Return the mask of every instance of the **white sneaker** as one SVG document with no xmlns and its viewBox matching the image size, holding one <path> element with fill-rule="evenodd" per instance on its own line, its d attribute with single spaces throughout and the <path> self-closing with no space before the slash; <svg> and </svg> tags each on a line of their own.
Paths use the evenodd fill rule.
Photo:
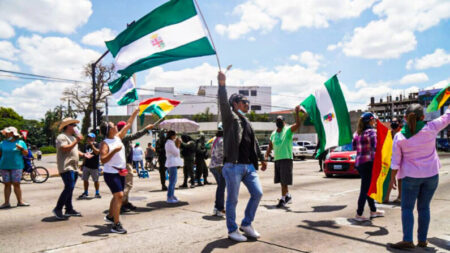
<svg viewBox="0 0 450 253">
<path fill-rule="evenodd" d="M 240 242 L 244 242 L 247 241 L 247 238 L 240 233 L 238 232 L 240 231 L 236 230 L 233 232 L 228 234 L 228 238 L 234 241 Z"/>
<path fill-rule="evenodd" d="M 169 197 L 171 198 L 168 198 L 166 202 L 170 204 L 178 203 L 178 200 L 173 198 L 174 197 Z"/>
<path fill-rule="evenodd" d="M 356 215 L 354 219 L 359 222 L 369 221 L 370 219 L 366 217 L 362 216 Z"/>
<path fill-rule="evenodd" d="M 244 232 L 244 234 L 250 237 L 256 238 L 260 238 L 260 234 L 250 225 L 248 226 L 242 226 L 240 227 L 240 231 Z"/>
<path fill-rule="evenodd" d="M 375 212 L 371 212 L 370 217 L 373 218 L 380 217 L 384 217 L 385 213 L 385 211 L 383 210 L 378 210 Z"/>
<path fill-rule="evenodd" d="M 213 211 L 213 216 L 224 217 L 225 215 L 225 211 L 219 211 L 218 209 L 214 208 Z"/>
</svg>

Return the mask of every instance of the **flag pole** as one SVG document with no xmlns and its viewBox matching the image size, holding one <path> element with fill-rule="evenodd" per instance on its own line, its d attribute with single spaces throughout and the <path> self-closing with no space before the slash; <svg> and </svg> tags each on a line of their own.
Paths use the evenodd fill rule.
<svg viewBox="0 0 450 253">
<path fill-rule="evenodd" d="M 194 2 L 198 10 L 204 24 L 207 31 L 212 44 L 213 48 L 214 49 L 216 53 L 215 54 L 219 69 L 219 71 L 221 71 L 221 67 L 217 51 L 213 40 L 209 29 L 205 19 L 198 4 L 197 0 L 194 0 Z"/>
</svg>

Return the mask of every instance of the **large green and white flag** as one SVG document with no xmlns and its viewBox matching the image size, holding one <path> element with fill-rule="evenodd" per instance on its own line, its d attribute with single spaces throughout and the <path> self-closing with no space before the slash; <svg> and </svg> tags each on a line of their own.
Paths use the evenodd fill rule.
<svg viewBox="0 0 450 253">
<path fill-rule="evenodd" d="M 114 57 L 116 71 L 122 76 L 108 84 L 111 92 L 123 90 L 122 87 L 130 76 L 137 72 L 169 62 L 189 58 L 216 54 L 206 35 L 204 28 L 196 9 L 193 0 L 171 0 L 157 8 L 131 25 L 113 40 L 106 42 L 106 46 Z"/>
<path fill-rule="evenodd" d="M 131 103 L 137 100 L 138 98 L 137 92 L 136 89 L 136 79 L 134 74 L 133 76 L 129 78 L 124 82 L 122 86 L 116 86 L 110 87 L 110 93 L 111 91 L 113 97 L 117 102 L 118 105 L 126 105 Z"/>
<path fill-rule="evenodd" d="M 303 101 L 301 104 L 308 114 L 315 127 L 320 143 L 319 149 L 317 153 L 318 155 L 327 149 L 332 147 L 339 146 L 351 143 L 352 141 L 351 125 L 350 118 L 345 99 L 336 75 L 324 83 L 324 85 Z"/>
</svg>

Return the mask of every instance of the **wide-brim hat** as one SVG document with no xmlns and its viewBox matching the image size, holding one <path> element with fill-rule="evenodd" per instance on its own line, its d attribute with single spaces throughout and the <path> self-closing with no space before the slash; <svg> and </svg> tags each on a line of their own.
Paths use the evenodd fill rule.
<svg viewBox="0 0 450 253">
<path fill-rule="evenodd" d="M 59 131 L 63 131 L 62 130 L 64 127 L 74 123 L 78 124 L 79 122 L 80 124 L 80 121 L 72 118 L 70 117 L 68 118 L 66 118 L 62 120 L 59 127 Z"/>
<path fill-rule="evenodd" d="M 14 136 L 19 137 L 21 136 L 17 129 L 18 128 L 16 128 L 12 126 L 8 127 L 7 127 L 2 130 L 2 132 L 9 133 L 13 133 Z"/>
</svg>

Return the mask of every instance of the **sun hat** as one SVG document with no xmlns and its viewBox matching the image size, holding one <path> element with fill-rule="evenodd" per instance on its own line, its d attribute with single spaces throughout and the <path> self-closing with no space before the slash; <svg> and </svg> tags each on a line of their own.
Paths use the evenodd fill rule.
<svg viewBox="0 0 450 253">
<path fill-rule="evenodd" d="M 9 133 L 13 133 L 14 136 L 19 137 L 21 136 L 18 131 L 17 128 L 16 128 L 12 126 L 8 127 L 7 127 L 2 130 L 2 132 Z"/>
<path fill-rule="evenodd" d="M 59 129 L 59 131 L 62 131 L 63 128 L 69 125 L 74 123 L 76 124 L 80 123 L 80 121 L 72 118 L 70 117 L 63 119 L 60 124 Z"/>
</svg>

